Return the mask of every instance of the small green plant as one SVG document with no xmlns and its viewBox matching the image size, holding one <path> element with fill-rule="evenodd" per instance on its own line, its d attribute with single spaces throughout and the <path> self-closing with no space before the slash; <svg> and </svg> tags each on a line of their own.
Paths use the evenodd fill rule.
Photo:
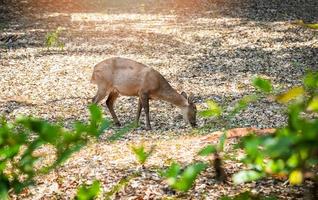
<svg viewBox="0 0 318 200">
<path fill-rule="evenodd" d="M 220 136 L 218 145 L 214 146 L 216 145 L 208 145 L 200 150 L 198 153 L 198 155 L 203 156 L 209 156 L 210 154 L 219 153 L 223 152 L 224 150 L 224 146 L 227 138 L 226 133 L 224 133 Z"/>
<path fill-rule="evenodd" d="M 223 182 L 227 181 L 227 177 L 224 167 L 223 169 L 222 159 L 220 155 L 220 153 L 224 151 L 224 147 L 226 140 L 226 133 L 222 134 L 219 140 L 219 142 L 217 146 L 212 145 L 208 145 L 200 150 L 198 153 L 198 155 L 203 156 L 208 156 L 212 154 L 214 155 L 213 168 L 214 166 L 216 176 L 216 180 Z"/>
<path fill-rule="evenodd" d="M 170 187 L 178 191 L 183 192 L 187 192 L 193 185 L 197 177 L 207 166 L 205 163 L 197 162 L 199 163 L 195 163 L 188 166 L 183 170 L 182 170 L 180 165 L 176 163 L 174 163 L 166 170 L 161 174 L 166 178 L 167 183 Z"/>
<path fill-rule="evenodd" d="M 203 117 L 207 117 L 205 118 L 212 117 L 219 117 L 222 113 L 222 108 L 215 102 L 211 100 L 207 100 L 206 103 L 208 107 L 208 109 L 200 111 L 199 114 L 200 115 Z"/>
<path fill-rule="evenodd" d="M 62 30 L 59 26 L 55 31 L 50 32 L 46 34 L 45 40 L 45 44 L 48 50 L 52 47 L 58 47 L 62 50 L 63 50 L 65 45 L 60 39 L 60 34 Z"/>
<path fill-rule="evenodd" d="M 294 22 L 296 24 L 306 28 L 313 29 L 318 29 L 318 23 L 304 23 L 304 21 L 302 20 L 298 20 Z"/>
<path fill-rule="evenodd" d="M 272 92 L 272 85 L 270 81 L 265 79 L 259 78 L 261 77 L 257 77 L 255 78 L 254 78 L 252 82 L 254 87 L 260 91 L 265 93 L 269 93 Z"/>
<path fill-rule="evenodd" d="M 91 185 L 87 185 L 85 184 L 80 187 L 77 192 L 77 194 L 75 198 L 77 200 L 92 200 L 98 197 L 99 194 L 101 189 L 101 186 L 99 181 L 95 180 Z"/>
<path fill-rule="evenodd" d="M 251 104 L 255 102 L 264 96 L 263 92 L 267 95 L 271 95 L 273 91 L 272 86 L 270 81 L 262 78 L 257 77 L 252 80 L 252 83 L 257 90 L 257 92 L 253 94 L 249 95 L 247 95 L 242 98 L 232 107 L 222 107 L 215 102 L 211 100 L 207 100 L 206 103 L 208 107 L 209 108 L 199 111 L 199 115 L 204 118 L 209 118 L 214 117 L 216 120 L 217 124 L 221 124 L 224 129 L 225 129 L 229 128 L 232 119 L 238 114 L 245 109 Z"/>
<path fill-rule="evenodd" d="M 155 148 L 155 146 L 151 146 L 150 150 L 148 151 L 150 152 L 145 151 L 145 147 L 142 145 L 140 146 L 131 146 L 131 149 L 137 159 L 140 164 L 144 167 L 145 162 L 146 162 L 150 155 L 154 152 Z"/>
</svg>

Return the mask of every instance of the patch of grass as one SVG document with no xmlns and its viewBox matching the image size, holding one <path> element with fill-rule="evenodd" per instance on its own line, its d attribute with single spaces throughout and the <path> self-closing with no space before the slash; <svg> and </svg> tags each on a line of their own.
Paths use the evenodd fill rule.
<svg viewBox="0 0 318 200">
<path fill-rule="evenodd" d="M 48 50 L 52 47 L 58 47 L 62 50 L 63 50 L 65 45 L 60 39 L 60 34 L 62 30 L 62 28 L 58 27 L 56 30 L 51 32 L 47 33 L 45 40 L 45 46 L 46 46 Z"/>
</svg>

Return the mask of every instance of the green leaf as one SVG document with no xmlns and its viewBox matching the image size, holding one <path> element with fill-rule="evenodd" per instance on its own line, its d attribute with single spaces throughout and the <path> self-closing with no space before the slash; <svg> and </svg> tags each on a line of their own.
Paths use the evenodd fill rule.
<svg viewBox="0 0 318 200">
<path fill-rule="evenodd" d="M 257 158 L 261 156 L 260 153 L 263 153 L 259 151 L 259 148 L 262 142 L 261 138 L 260 138 L 255 135 L 249 135 L 242 138 L 242 145 L 249 159 L 254 161 L 258 159 Z"/>
<path fill-rule="evenodd" d="M 42 128 L 40 135 L 41 138 L 45 141 L 51 144 L 56 144 L 58 141 L 60 134 L 64 132 L 63 131 L 61 127 L 56 125 L 52 125 L 48 123 L 43 123 Z"/>
<path fill-rule="evenodd" d="M 213 111 L 209 110 L 202 110 L 204 111 L 199 111 L 199 115 L 203 117 L 208 118 L 216 115 L 215 114 Z"/>
<path fill-rule="evenodd" d="M 295 23 L 301 26 L 312 29 L 318 29 L 318 23 L 304 23 L 303 20 L 296 20 Z"/>
<path fill-rule="evenodd" d="M 100 121 L 102 118 L 102 112 L 100 108 L 99 109 L 98 105 L 94 104 L 91 104 L 89 107 L 91 122 L 95 122 L 95 123 Z"/>
<path fill-rule="evenodd" d="M 289 176 L 289 182 L 293 185 L 300 185 L 303 181 L 303 174 L 301 170 L 295 170 L 291 172 Z"/>
<path fill-rule="evenodd" d="M 318 29 L 318 23 L 314 23 L 316 24 L 305 24 L 306 27 L 313 29 Z"/>
<path fill-rule="evenodd" d="M 169 178 L 173 177 L 176 178 L 180 172 L 181 170 L 181 169 L 180 165 L 174 162 L 171 165 L 163 174 L 164 177 Z"/>
<path fill-rule="evenodd" d="M 106 119 L 102 121 L 99 128 L 97 132 L 97 136 L 99 136 L 103 133 L 104 133 L 105 130 L 109 128 L 111 123 L 110 120 Z"/>
<path fill-rule="evenodd" d="M 259 77 L 255 77 L 257 78 L 254 78 L 252 82 L 254 87 L 263 92 L 268 93 L 272 91 L 272 85 L 270 81 Z"/>
<path fill-rule="evenodd" d="M 196 163 L 187 167 L 180 177 L 175 183 L 171 185 L 171 187 L 179 191 L 183 192 L 187 192 L 192 186 L 196 178 L 200 173 L 202 171 L 207 167 L 206 164 L 202 163 Z"/>
<path fill-rule="evenodd" d="M 222 152 L 224 149 L 224 147 L 227 137 L 226 131 L 225 133 L 223 133 L 219 139 L 218 152 Z"/>
<path fill-rule="evenodd" d="M 199 114 L 200 115 L 203 117 L 208 117 L 206 118 L 215 116 L 217 117 L 221 115 L 222 111 L 222 110 L 218 104 L 211 100 L 209 100 L 206 102 L 208 106 L 208 109 L 206 110 L 200 111 Z"/>
<path fill-rule="evenodd" d="M 10 188 L 10 183 L 8 179 L 8 178 L 1 174 L 0 175 L 0 198 L 1 200 L 5 200 L 9 199 L 8 193 Z"/>
<path fill-rule="evenodd" d="M 304 96 L 305 92 L 304 88 L 300 86 L 298 87 L 294 87 L 286 92 L 278 96 L 277 97 L 277 101 L 280 103 L 287 103 L 292 100 L 302 96 Z"/>
<path fill-rule="evenodd" d="M 78 141 L 78 142 L 70 146 L 66 149 L 65 148 L 62 152 L 58 152 L 58 157 L 54 164 L 54 167 L 59 165 L 63 163 L 74 153 L 80 150 L 85 144 L 85 142 L 83 141 Z"/>
<path fill-rule="evenodd" d="M 0 148 L 0 156 L 1 160 L 4 159 L 12 158 L 12 157 L 16 156 L 19 152 L 21 145 L 17 144 L 19 145 L 15 145 L 5 146 Z"/>
<path fill-rule="evenodd" d="M 311 89 L 316 89 L 318 86 L 318 73 L 308 72 L 310 73 L 307 73 L 304 79 L 304 84 L 306 88 Z"/>
<path fill-rule="evenodd" d="M 23 117 L 17 120 L 18 125 L 19 124 L 33 132 L 37 133 L 41 133 L 41 131 L 44 124 L 45 126 L 45 122 L 42 120 L 30 118 Z"/>
<path fill-rule="evenodd" d="M 285 164 L 283 160 L 281 159 L 277 159 L 279 160 L 269 160 L 267 164 L 267 166 L 270 170 L 271 173 L 277 173 L 281 172 L 285 170 Z"/>
<path fill-rule="evenodd" d="M 259 97 L 256 95 L 248 95 L 246 96 L 245 96 L 236 103 L 233 110 L 230 114 L 232 116 L 247 108 L 248 105 L 258 100 Z"/>
<path fill-rule="evenodd" d="M 144 148 L 144 146 L 133 146 L 131 147 L 132 151 L 136 157 L 139 162 L 139 163 L 143 165 L 151 154 L 152 154 L 154 150 L 154 146 L 152 146 L 149 152 L 146 152 Z"/>
<path fill-rule="evenodd" d="M 101 189 L 101 185 L 99 181 L 95 180 L 92 185 L 88 186 L 89 185 L 83 185 L 78 189 L 76 199 L 79 200 L 92 200 L 96 198 L 99 194 Z"/>
<path fill-rule="evenodd" d="M 318 96 L 315 96 L 309 103 L 307 109 L 307 110 L 312 111 L 316 111 L 317 113 L 318 109 Z"/>
<path fill-rule="evenodd" d="M 252 170 L 247 170 L 249 171 L 241 171 L 233 175 L 233 180 L 235 184 L 241 184 L 247 182 L 254 181 L 264 177 L 264 175 L 263 173 Z"/>
<path fill-rule="evenodd" d="M 292 168 L 293 168 L 297 167 L 300 163 L 299 164 L 300 158 L 299 160 L 298 154 L 292 154 L 288 160 L 287 161 L 287 165 Z"/>
<path fill-rule="evenodd" d="M 102 132 L 101 130 L 103 130 L 105 127 L 109 125 L 108 122 L 103 121 L 102 114 L 102 112 L 99 106 L 95 104 L 91 104 L 89 107 L 90 115 L 90 123 L 88 127 L 87 126 L 87 131 L 89 135 L 95 136 L 99 136 Z M 102 126 L 103 126 L 102 129 L 99 128 Z"/>
<path fill-rule="evenodd" d="M 208 145 L 202 149 L 198 152 L 198 155 L 203 156 L 207 156 L 213 153 L 216 153 L 217 151 L 215 146 L 211 145 Z"/>
</svg>

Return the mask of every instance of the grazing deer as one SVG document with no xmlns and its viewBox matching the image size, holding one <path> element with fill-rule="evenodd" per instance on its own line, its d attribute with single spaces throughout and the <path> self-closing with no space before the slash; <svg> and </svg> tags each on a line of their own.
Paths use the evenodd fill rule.
<svg viewBox="0 0 318 200">
<path fill-rule="evenodd" d="M 98 88 L 97 94 L 93 98 L 92 102 L 96 104 L 108 95 L 106 102 L 108 108 L 116 125 L 120 126 L 120 123 L 114 111 L 114 101 L 118 98 L 119 94 L 125 96 L 138 96 L 139 98 L 136 121 L 138 124 L 142 108 L 144 109 L 146 116 L 146 129 L 149 130 L 151 129 L 149 114 L 149 99 L 160 99 L 171 103 L 180 108 L 186 121 L 189 122 L 192 127 L 196 127 L 196 107 L 193 101 L 193 96 L 191 95 L 188 97 L 185 92 L 179 93 L 174 89 L 171 86 L 165 78 L 157 71 L 145 65 L 129 59 L 115 57 L 113 58 L 107 59 L 97 64 L 94 68 L 93 74 L 91 79 L 91 83 L 97 84 Z"/>
</svg>

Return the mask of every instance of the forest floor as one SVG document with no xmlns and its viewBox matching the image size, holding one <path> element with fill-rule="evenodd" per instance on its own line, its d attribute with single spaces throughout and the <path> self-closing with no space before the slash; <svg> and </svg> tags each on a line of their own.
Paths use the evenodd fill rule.
<svg viewBox="0 0 318 200">
<path fill-rule="evenodd" d="M 198 111 L 206 108 L 205 101 L 211 99 L 223 106 L 231 108 L 242 96 L 255 92 L 250 82 L 254 76 L 261 76 L 271 80 L 276 88 L 284 89 L 301 83 L 301 78 L 307 70 L 318 68 L 318 39 L 315 32 L 290 23 L 300 17 L 297 9 L 283 10 L 278 7 L 259 7 L 230 5 L 217 3 L 207 10 L 198 12 L 193 8 L 151 9 L 145 5 L 122 9 L 118 8 L 107 9 L 93 8 L 88 9 L 65 5 L 52 5 L 29 0 L 18 4 L 1 4 L 0 20 L 0 38 L 12 35 L 17 36 L 10 51 L 5 43 L 0 46 L 0 113 L 11 119 L 21 115 L 31 115 L 44 118 L 53 122 L 62 122 L 69 128 L 74 121 L 85 121 L 88 117 L 88 105 L 97 88 L 89 82 L 94 65 L 107 58 L 118 56 L 129 58 L 145 64 L 159 71 L 177 90 L 195 94 Z M 141 127 L 128 133 L 118 141 L 111 143 L 105 140 L 107 135 L 114 133 L 117 129 L 113 128 L 103 135 L 101 139 L 91 143 L 73 156 L 64 165 L 48 175 L 39 178 L 34 186 L 29 188 L 18 196 L 12 195 L 12 199 L 69 199 L 74 196 L 77 187 L 83 183 L 91 183 L 95 178 L 102 182 L 103 191 L 107 191 L 122 178 L 140 169 L 130 149 L 131 145 L 143 144 L 148 147 L 155 145 L 156 149 L 146 164 L 146 168 L 139 177 L 133 179 L 126 188 L 118 193 L 116 199 L 161 199 L 167 197 L 177 197 L 183 199 L 216 199 L 223 195 L 232 195 L 249 190 L 264 195 L 275 195 L 282 199 L 303 199 L 305 187 L 295 186 L 287 186 L 285 180 L 269 179 L 242 185 L 226 184 L 217 183 L 213 177 L 215 172 L 210 168 L 196 181 L 196 186 L 185 195 L 171 193 L 157 171 L 166 167 L 174 160 L 185 165 L 200 159 L 195 154 L 208 142 L 204 140 L 205 136 L 217 130 L 239 127 L 276 128 L 285 124 L 284 107 L 268 99 L 263 99 L 249 107 L 233 119 L 226 128 L 216 123 L 215 119 L 205 119 L 198 117 L 199 129 L 192 129 L 185 124 L 178 109 L 167 103 L 160 101 L 154 101 L 149 104 L 153 131 L 144 131 L 144 115 L 141 119 Z M 137 98 L 121 97 L 117 102 L 115 109 L 122 124 L 129 124 L 135 117 Z M 54 48 L 49 49 L 44 45 L 46 33 L 55 31 L 59 26 L 61 30 L 60 39 L 65 45 L 64 49 Z M 232 175 L 244 167 L 234 159 L 224 159 L 224 165 L 228 174 Z M 225 150 L 228 158 L 242 156 L 241 150 L 232 150 L 236 138 L 228 140 Z M 49 158 L 53 152 L 49 149 L 44 149 L 43 153 Z M 309 1 L 307 7 L 316 6 L 315 1 Z M 110 117 L 109 113 L 105 107 L 105 116 Z M 299 13 L 310 13 L 305 11 Z"/>
</svg>

